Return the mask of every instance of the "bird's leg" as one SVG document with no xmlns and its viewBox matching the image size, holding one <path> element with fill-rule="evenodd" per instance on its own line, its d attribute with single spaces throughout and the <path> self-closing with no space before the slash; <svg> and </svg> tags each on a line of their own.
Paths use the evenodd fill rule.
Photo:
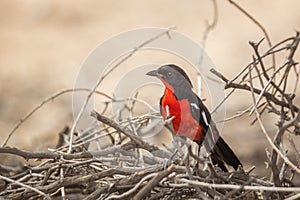
<svg viewBox="0 0 300 200">
<path fill-rule="evenodd" d="M 202 145 L 203 144 L 207 153 L 206 154 L 205 158 L 209 158 L 210 157 L 210 153 L 209 153 L 213 148 L 216 142 L 213 133 L 211 126 L 211 124 L 209 124 L 209 128 L 208 130 L 205 138 L 204 141 L 198 142 L 197 141 L 198 147 L 197 156 L 196 163 L 194 169 L 194 173 L 195 171 L 197 172 L 199 168 L 200 159 L 200 153 Z M 204 162 L 204 170 L 208 168 L 207 162 Z"/>
<path fill-rule="evenodd" d="M 195 165 L 193 169 L 193 175 L 196 171 L 196 175 L 198 175 L 199 164 L 199 160 L 200 156 L 201 146 L 198 145 L 198 149 L 197 150 L 196 155 L 198 159 L 196 159 L 196 161 Z"/>
<path fill-rule="evenodd" d="M 200 153 L 201 151 L 202 143 L 200 142 L 196 142 L 198 148 L 196 149 L 198 150 L 193 151 L 192 147 L 188 148 L 189 155 L 193 158 L 194 158 L 195 162 L 195 164 L 193 168 L 193 174 L 199 175 L 198 174 L 199 171 L 198 171 L 200 163 L 203 163 L 204 165 L 203 171 L 204 170 L 206 170 L 207 166 L 207 164 L 209 155 L 207 152 L 206 156 L 202 156 L 202 158 Z M 205 145 L 205 140 L 204 142 L 204 147 Z"/>
<path fill-rule="evenodd" d="M 182 150 L 181 152 L 183 146 L 186 144 L 185 138 L 182 138 L 175 135 L 173 138 L 172 143 L 175 148 L 175 150 L 168 159 L 167 158 L 163 164 L 163 168 L 165 169 L 169 167 L 172 163 L 174 159 L 178 152 L 181 154 L 183 154 Z"/>
</svg>

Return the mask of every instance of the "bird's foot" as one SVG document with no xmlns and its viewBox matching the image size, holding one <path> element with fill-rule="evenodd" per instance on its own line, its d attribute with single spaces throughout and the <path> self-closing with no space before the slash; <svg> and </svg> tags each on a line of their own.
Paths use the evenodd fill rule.
<svg viewBox="0 0 300 200">
<path fill-rule="evenodd" d="M 178 152 L 178 150 L 177 148 L 173 154 L 172 152 L 172 155 L 168 158 L 165 159 L 163 163 L 163 169 L 167 169 L 173 162 L 174 158 Z"/>
<path fill-rule="evenodd" d="M 171 159 L 165 159 L 162 165 L 162 166 L 164 170 L 168 168 L 173 162 Z"/>
</svg>

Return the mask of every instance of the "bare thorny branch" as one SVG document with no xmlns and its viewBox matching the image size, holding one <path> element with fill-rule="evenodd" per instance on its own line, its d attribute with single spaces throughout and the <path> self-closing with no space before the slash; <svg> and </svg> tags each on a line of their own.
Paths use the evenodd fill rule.
<svg viewBox="0 0 300 200">
<path fill-rule="evenodd" d="M 225 199 L 229 198 L 236 199 L 263 198 L 268 199 L 279 198 L 286 198 L 295 199 L 299 198 L 300 187 L 293 187 L 293 175 L 288 180 L 286 175 L 289 170 L 300 175 L 300 157 L 298 148 L 294 143 L 291 136 L 298 136 L 300 127 L 299 122 L 300 117 L 299 106 L 294 101 L 297 89 L 299 76 L 299 65 L 296 61 L 295 56 L 300 40 L 300 34 L 286 39 L 272 46 L 271 41 L 264 27 L 253 17 L 233 1 L 229 1 L 255 23 L 263 32 L 270 47 L 266 52 L 261 53 L 259 48 L 262 42 L 250 43 L 254 51 L 253 61 L 232 79 L 228 79 L 221 72 L 211 71 L 225 83 L 225 89 L 232 89 L 222 103 L 226 101 L 235 91 L 240 90 L 249 91 L 253 100 L 253 104 L 237 115 L 233 116 L 230 120 L 235 119 L 246 113 L 254 113 L 264 135 L 267 139 L 272 149 L 269 164 L 273 176 L 268 180 L 262 179 L 250 174 L 252 168 L 245 173 L 240 171 L 227 173 L 222 173 L 210 165 L 210 171 L 201 168 L 192 170 L 188 160 L 192 158 L 199 160 L 191 151 L 185 159 L 177 159 L 173 164 L 166 168 L 162 167 L 163 161 L 173 153 L 167 148 L 159 148 L 143 140 L 138 136 L 140 129 L 148 125 L 151 120 L 157 119 L 156 115 L 152 113 L 140 116 L 130 117 L 120 121 L 103 115 L 107 106 L 101 114 L 94 111 L 90 114 L 97 120 L 98 124 L 75 139 L 75 129 L 81 114 L 92 95 L 96 93 L 105 96 L 108 100 L 104 102 L 106 106 L 112 102 L 129 100 L 127 99 L 116 99 L 95 90 L 105 77 L 142 47 L 162 36 L 169 34 L 169 30 L 146 41 L 136 48 L 127 56 L 122 58 L 103 75 L 99 79 L 92 90 L 86 89 L 72 89 L 61 91 L 44 100 L 24 117 L 10 132 L 0 148 L 0 154 L 9 154 L 22 157 L 35 163 L 18 169 L 0 166 L 0 179 L 5 181 L 5 188 L 0 187 L 0 196 L 10 199 L 32 199 L 42 197 L 49 199 L 55 196 L 60 190 L 62 198 L 66 198 L 66 193 L 85 194 L 85 199 L 158 199 L 164 197 L 173 198 L 194 198 L 211 199 L 216 198 Z M 60 136 L 70 135 L 70 144 L 65 144 L 60 141 L 56 149 L 44 152 L 34 152 L 8 147 L 7 143 L 16 130 L 42 106 L 64 94 L 78 91 L 87 91 L 88 95 L 70 131 L 66 128 Z M 274 113 L 278 117 L 277 130 L 274 138 L 272 139 L 261 117 L 268 112 Z M 287 135 L 298 163 L 294 165 L 283 144 L 283 138 Z M 208 25 L 203 37 L 204 44 L 208 34 L 217 23 L 217 12 L 216 1 L 213 1 L 215 10 L 213 22 Z M 277 67 L 275 61 L 275 54 L 280 52 L 287 52 L 287 58 Z M 134 96 L 132 106 L 123 106 L 131 112 L 136 101 L 141 102 L 152 111 L 156 110 L 142 100 Z M 100 146 L 99 139 L 108 137 L 111 143 L 107 146 Z M 294 85 L 291 91 L 287 86 L 292 75 L 297 76 Z M 265 63 L 265 58 L 271 56 L 273 62 L 271 66 Z M 90 151 L 89 147 L 96 144 L 98 148 Z"/>
<path fill-rule="evenodd" d="M 14 148 L 4 147 L 0 149 L 0 153 L 6 153 L 21 156 L 27 160 L 40 159 L 47 161 L 35 167 L 27 167 L 26 171 L 20 172 L 9 178 L 11 185 L 22 185 L 20 181 L 24 176 L 28 176 L 28 190 L 19 190 L 12 188 L 1 193 L 8 198 L 18 199 L 23 198 L 32 198 L 42 195 L 55 195 L 57 190 L 64 188 L 63 196 L 71 186 L 75 186 L 87 188 L 96 187 L 85 199 L 103 199 L 110 198 L 119 199 L 131 197 L 137 199 L 147 196 L 155 191 L 160 191 L 153 196 L 172 196 L 175 191 L 184 196 L 188 190 L 191 196 L 201 196 L 209 199 L 217 194 L 221 197 L 227 189 L 232 192 L 226 193 L 226 197 L 247 198 L 252 195 L 258 195 L 258 191 L 264 191 L 266 195 L 272 192 L 272 198 L 283 197 L 287 194 L 297 197 L 296 191 L 300 191 L 299 187 L 283 187 L 286 180 L 280 179 L 279 174 L 278 158 L 282 159 L 294 172 L 299 173 L 299 168 L 294 164 L 290 160 L 280 147 L 282 136 L 292 127 L 299 127 L 299 112 L 298 107 L 286 98 L 287 89 L 281 89 L 280 94 L 286 96 L 281 99 L 270 94 L 263 88 L 255 87 L 252 80 L 256 78 L 268 83 L 273 75 L 280 76 L 276 71 L 268 77 L 258 71 L 264 59 L 255 57 L 252 63 L 240 76 L 243 81 L 236 83 L 231 81 L 219 72 L 213 71 L 214 74 L 226 83 L 226 87 L 250 91 L 254 98 L 253 105 L 259 123 L 273 150 L 270 162 L 273 174 L 273 181 L 264 181 L 240 172 L 227 174 L 216 172 L 214 177 L 206 171 L 198 169 L 197 177 L 193 174 L 186 175 L 186 166 L 174 165 L 167 169 L 162 169 L 161 164 L 170 152 L 158 148 L 142 140 L 133 133 L 132 126 L 142 123 L 147 124 L 147 117 L 134 117 L 127 122 L 119 123 L 96 112 L 91 115 L 106 126 L 101 129 L 110 135 L 121 133 L 123 138 L 121 143 L 96 151 L 85 151 L 84 148 L 69 154 L 59 150 L 51 152 L 30 152 Z M 283 123 L 279 127 L 275 140 L 271 139 L 261 120 L 261 115 L 255 94 L 263 101 L 269 110 L 278 107 L 291 110 L 284 115 L 278 114 L 282 119 Z M 143 167 L 136 165 L 136 160 L 140 158 L 133 152 L 137 149 L 142 149 L 148 152 L 151 156 L 143 155 L 145 166 Z M 293 51 L 288 54 L 294 56 L 294 45 L 289 45 L 282 50 Z M 299 34 L 292 39 L 292 44 L 298 44 Z M 80 147 L 81 138 L 74 142 L 74 147 Z M 42 179 L 37 181 L 35 173 L 41 173 Z M 282 71 L 288 68 L 289 64 L 283 64 Z M 97 186 L 96 182 L 100 180 L 105 185 Z M 288 55 L 288 59 L 292 60 L 294 58 Z M 284 168 L 284 173 L 289 168 Z M 259 85 L 265 87 L 265 83 Z M 37 190 L 29 190 L 34 187 Z M 123 163 L 121 168 L 119 163 Z M 76 176 L 79 172 L 80 177 Z M 256 72 L 256 76 L 252 75 Z"/>
<path fill-rule="evenodd" d="M 105 78 L 112 72 L 116 69 L 127 60 L 135 54 L 135 53 L 148 44 L 160 38 L 161 37 L 166 35 L 170 37 L 170 35 L 169 34 L 172 29 L 172 27 L 153 37 L 142 43 L 138 46 L 133 49 L 129 54 L 117 61 L 114 65 L 109 67 L 107 71 L 105 71 L 103 75 L 100 76 L 93 88 L 89 93 L 86 98 L 82 105 L 80 110 L 76 117 L 73 125 L 72 126 L 70 133 L 70 138 L 69 143 L 70 143 L 68 151 L 68 153 L 71 153 L 72 149 L 73 138 L 75 130 L 78 124 L 81 117 L 87 106 L 89 101 L 95 92 L 98 87 Z"/>
<path fill-rule="evenodd" d="M 290 134 L 299 135 L 299 128 L 300 114 L 299 107 L 293 101 L 296 95 L 295 93 L 290 93 L 287 86 L 291 75 L 295 72 L 295 76 L 298 77 L 299 75 L 294 69 L 297 64 L 294 59 L 295 52 L 297 51 L 300 40 L 300 35 L 298 32 L 292 40 L 285 40 L 281 45 L 287 42 L 292 42 L 279 50 L 288 52 L 286 59 L 280 67 L 279 67 L 273 72 L 269 74 L 268 73 L 265 67 L 264 58 L 261 57 L 259 51 L 259 43 L 256 44 L 252 42 L 250 44 L 254 50 L 253 62 L 244 69 L 248 70 L 243 70 L 234 80 L 241 78 L 240 82 L 236 83 L 227 79 L 225 76 L 218 72 L 212 71 L 215 75 L 225 82 L 225 89 L 232 88 L 242 90 L 250 91 L 253 99 L 252 109 L 246 109 L 250 112 L 255 111 L 258 122 L 264 134 L 272 148 L 271 158 L 269 162 L 273 175 L 271 181 L 273 180 L 275 185 L 280 187 L 286 184 L 286 177 L 284 174 L 288 173 L 289 169 L 287 166 L 296 173 L 300 174 L 300 169 L 298 165 L 293 163 L 287 156 L 286 151 L 283 147 L 283 142 L 284 134 Z M 271 138 L 260 116 L 267 110 L 270 112 L 275 113 L 278 117 L 278 123 L 277 125 L 278 129 L 273 140 Z M 254 86 L 253 68 L 256 72 L 256 76 L 259 80 L 260 84 L 259 86 Z M 259 111 L 258 103 L 263 101 L 265 107 Z M 297 79 L 291 92 L 295 92 L 298 83 Z M 283 164 L 281 168 L 279 165 L 279 159 L 283 159 Z M 273 93 L 267 92 L 267 88 L 272 89 Z M 296 150 L 296 158 L 299 158 L 299 152 Z M 284 198 L 284 194 L 279 194 L 279 198 Z M 249 84 L 244 79 L 248 76 Z M 285 71 L 281 76 L 279 71 Z M 288 131 L 292 128 L 294 129 L 292 132 Z M 276 50 L 272 52 L 280 52 Z M 275 77 L 277 77 L 276 81 L 275 83 Z M 276 95 L 278 92 L 280 95 Z"/>
</svg>

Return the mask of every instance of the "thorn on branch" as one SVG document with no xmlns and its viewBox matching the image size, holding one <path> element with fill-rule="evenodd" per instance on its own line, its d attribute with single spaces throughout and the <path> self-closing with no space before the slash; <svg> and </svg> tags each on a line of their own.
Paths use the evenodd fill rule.
<svg viewBox="0 0 300 200">
<path fill-rule="evenodd" d="M 226 83 L 230 82 L 229 81 L 226 77 L 219 72 L 212 68 L 210 70 L 211 74 L 212 73 L 218 77 Z"/>
</svg>

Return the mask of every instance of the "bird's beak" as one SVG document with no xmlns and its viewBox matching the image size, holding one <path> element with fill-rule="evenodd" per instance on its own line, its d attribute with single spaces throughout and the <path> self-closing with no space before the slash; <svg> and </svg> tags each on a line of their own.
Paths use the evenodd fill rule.
<svg viewBox="0 0 300 200">
<path fill-rule="evenodd" d="M 152 71 L 148 71 L 150 72 L 146 73 L 146 75 L 158 77 L 161 77 L 161 75 L 162 74 L 158 73 L 158 70 L 154 70 Z"/>
</svg>

